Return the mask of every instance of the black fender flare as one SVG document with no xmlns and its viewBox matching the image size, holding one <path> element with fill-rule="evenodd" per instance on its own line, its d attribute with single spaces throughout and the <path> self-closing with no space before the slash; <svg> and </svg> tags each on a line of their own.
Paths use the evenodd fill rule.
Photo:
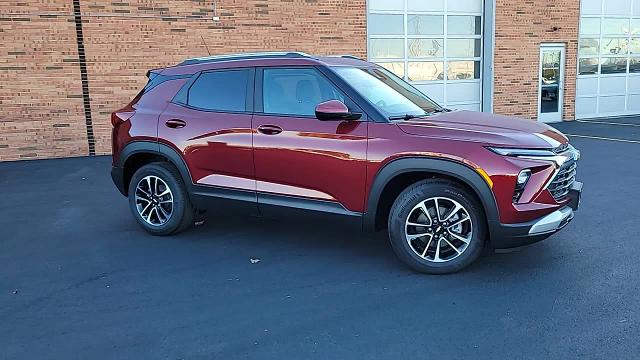
<svg viewBox="0 0 640 360">
<path fill-rule="evenodd" d="M 370 231 L 375 230 L 376 212 L 381 195 L 386 186 L 393 178 L 404 173 L 415 172 L 425 172 L 444 175 L 454 178 L 470 187 L 476 194 L 480 200 L 485 212 L 488 227 L 491 234 L 494 232 L 495 226 L 498 222 L 498 211 L 496 202 L 492 191 L 487 183 L 474 169 L 467 165 L 462 163 L 446 159 L 433 158 L 427 157 L 404 157 L 392 161 L 387 164 L 381 169 L 377 173 L 369 193 L 366 210 L 363 221 L 364 229 Z"/>
<path fill-rule="evenodd" d="M 193 181 L 187 166 L 183 159 L 176 150 L 164 144 L 150 141 L 134 141 L 129 143 L 121 150 L 118 162 L 115 167 L 124 171 L 124 167 L 128 159 L 135 154 L 145 153 L 159 155 L 164 157 L 177 168 L 181 175 L 184 183 L 187 186 L 188 192 L 191 196 L 193 187 Z M 122 177 L 122 184 L 117 186 L 125 195 L 127 190 L 124 177 Z"/>
</svg>

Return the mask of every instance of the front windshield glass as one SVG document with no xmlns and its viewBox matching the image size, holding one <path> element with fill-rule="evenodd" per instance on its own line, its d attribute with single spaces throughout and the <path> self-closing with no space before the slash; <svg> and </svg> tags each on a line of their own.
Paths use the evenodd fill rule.
<svg viewBox="0 0 640 360">
<path fill-rule="evenodd" d="M 334 67 L 333 70 L 342 78 L 352 86 L 366 99 L 375 106 L 386 116 L 390 118 L 409 116 L 407 117 L 423 116 L 436 111 L 442 111 L 441 107 L 433 101 L 384 68 L 366 68 L 344 67 Z"/>
</svg>

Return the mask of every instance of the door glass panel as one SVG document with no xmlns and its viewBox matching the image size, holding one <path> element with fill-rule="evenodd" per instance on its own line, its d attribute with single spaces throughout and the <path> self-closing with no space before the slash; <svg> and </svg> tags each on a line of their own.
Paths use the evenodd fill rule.
<svg viewBox="0 0 640 360">
<path fill-rule="evenodd" d="M 580 56 L 589 55 L 598 55 L 599 47 L 599 39 L 595 38 L 581 38 L 579 41 L 579 54 Z"/>
<path fill-rule="evenodd" d="M 421 81 L 444 80 L 444 66 L 443 62 L 410 62 L 408 65 L 408 79 L 411 81 Z"/>
<path fill-rule="evenodd" d="M 447 49 L 447 57 L 464 57 L 480 57 L 481 53 L 481 39 L 449 39 Z"/>
<path fill-rule="evenodd" d="M 404 39 L 370 39 L 370 50 L 372 58 L 404 58 Z"/>
<path fill-rule="evenodd" d="M 201 74 L 190 88 L 188 98 L 188 105 L 197 108 L 205 110 L 218 111 L 242 112 L 246 110 L 246 100 L 249 75 L 249 70 L 243 69 L 241 70 L 230 70 L 206 72 Z"/>
<path fill-rule="evenodd" d="M 606 35 L 624 35 L 629 33 L 629 18 L 604 18 L 602 25 L 602 33 Z"/>
<path fill-rule="evenodd" d="M 595 18 L 583 17 L 580 21 L 580 34 L 583 35 L 599 35 L 600 33 L 600 18 Z"/>
<path fill-rule="evenodd" d="M 404 35 L 404 15 L 386 14 L 371 14 L 367 22 L 369 27 L 369 34 L 374 35 Z"/>
<path fill-rule="evenodd" d="M 461 80 L 480 79 L 480 61 L 450 61 L 447 65 L 447 80 Z"/>
<path fill-rule="evenodd" d="M 263 101 L 264 113 L 307 116 L 311 116 L 315 114 L 315 108 L 319 103 L 330 100 L 339 100 L 344 102 L 344 98 L 338 90 L 323 76 L 315 70 L 311 68 L 292 68 L 288 69 L 265 69 L 263 75 Z"/>
<path fill-rule="evenodd" d="M 443 39 L 409 39 L 408 44 L 408 58 L 431 58 L 435 57 L 440 58 L 443 56 Z"/>
<path fill-rule="evenodd" d="M 444 20 L 442 15 L 407 15 L 407 31 L 409 35 L 440 35 L 444 34 Z"/>
<path fill-rule="evenodd" d="M 561 50 L 544 50 L 542 54 L 541 75 L 541 90 L 540 94 L 541 98 L 541 102 L 540 113 L 554 113 L 559 112 L 559 102 L 561 67 Z"/>
<path fill-rule="evenodd" d="M 629 62 L 629 72 L 635 73 L 640 72 L 640 58 L 631 58 Z"/>
<path fill-rule="evenodd" d="M 627 58 L 607 58 L 603 60 L 601 66 L 601 74 L 605 74 L 626 73 L 627 67 Z"/>
<path fill-rule="evenodd" d="M 585 58 L 579 60 L 579 75 L 590 75 L 597 74 L 598 72 L 598 58 Z"/>
<path fill-rule="evenodd" d="M 481 35 L 481 16 L 448 16 L 448 34 L 453 35 Z"/>
<path fill-rule="evenodd" d="M 632 38 L 630 42 L 630 47 L 629 45 L 630 52 L 631 54 L 635 54 L 636 55 L 640 54 L 640 38 Z"/>
<path fill-rule="evenodd" d="M 404 78 L 405 72 L 405 66 L 404 62 L 378 62 L 377 64 L 383 67 L 392 72 L 396 75 L 401 78 Z"/>
<path fill-rule="evenodd" d="M 601 55 L 620 55 L 627 54 L 628 50 L 628 38 L 603 38 L 601 45 Z"/>
</svg>

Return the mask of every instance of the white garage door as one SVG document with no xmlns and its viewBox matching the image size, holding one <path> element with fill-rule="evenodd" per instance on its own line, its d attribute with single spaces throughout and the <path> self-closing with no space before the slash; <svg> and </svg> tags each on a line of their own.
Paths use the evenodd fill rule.
<svg viewBox="0 0 640 360">
<path fill-rule="evenodd" d="M 481 110 L 482 78 L 482 28 L 483 0 L 368 0 L 368 56 L 370 61 L 380 64 L 411 83 L 423 92 L 444 106 L 456 109 Z"/>
<path fill-rule="evenodd" d="M 640 114 L 640 0 L 581 0 L 581 7 L 578 70 L 576 108 L 576 118 L 584 118 Z"/>
</svg>

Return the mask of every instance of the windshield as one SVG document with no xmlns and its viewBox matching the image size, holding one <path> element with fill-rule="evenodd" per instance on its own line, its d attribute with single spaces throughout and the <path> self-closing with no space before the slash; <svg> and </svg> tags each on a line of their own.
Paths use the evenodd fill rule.
<svg viewBox="0 0 640 360">
<path fill-rule="evenodd" d="M 333 70 L 342 78 L 352 86 L 366 99 L 385 115 L 389 118 L 408 118 L 427 115 L 431 113 L 444 110 L 439 105 L 395 75 L 384 68 L 366 68 L 344 67 L 334 67 Z"/>
</svg>

